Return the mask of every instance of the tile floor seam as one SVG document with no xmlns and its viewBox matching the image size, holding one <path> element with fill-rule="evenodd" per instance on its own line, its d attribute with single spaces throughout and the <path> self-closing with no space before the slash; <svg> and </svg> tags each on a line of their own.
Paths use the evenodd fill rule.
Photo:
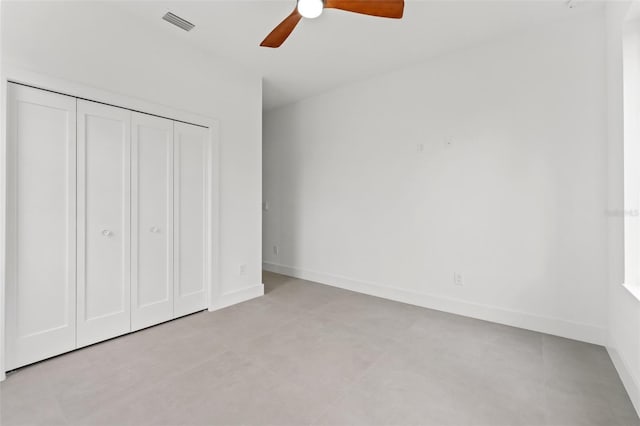
<svg viewBox="0 0 640 426">
<path fill-rule="evenodd" d="M 242 353 L 238 353 L 232 347 L 229 351 L 239 356 L 249 362 L 256 363 L 263 369 L 268 373 L 277 376 L 277 372 L 271 370 L 268 365 L 264 364 L 261 360 L 255 360 Z M 324 409 L 322 410 L 322 414 L 328 410 L 334 402 L 336 402 L 339 396 L 337 396 L 326 403 Z M 346 384 L 345 389 L 341 389 L 341 393 L 355 384 L 355 381 L 359 379 L 359 377 L 351 380 Z M 287 377 L 283 377 L 282 380 L 291 385 L 299 386 L 300 384 L 292 380 Z M 252 339 L 256 339 L 260 337 L 263 337 L 267 334 L 253 337 Z M 363 375 L 369 367 L 366 368 L 362 375 Z M 315 424 L 315 422 L 308 423 L 311 425 Z M 320 415 L 317 419 L 321 418 Z"/>
<path fill-rule="evenodd" d="M 340 325 L 344 328 L 352 331 L 361 332 L 357 328 L 349 324 L 343 320 L 337 320 L 331 319 L 330 321 Z M 392 340 L 398 343 L 406 337 L 400 336 L 389 336 L 383 335 L 379 333 L 372 333 L 377 337 L 386 338 L 384 339 Z M 316 312 L 311 311 L 309 315 L 314 317 L 319 320 L 326 319 L 322 317 Z M 409 329 L 412 326 L 408 326 L 405 331 Z M 411 325 L 415 324 L 416 320 Z"/>
<path fill-rule="evenodd" d="M 342 391 L 339 397 L 337 397 L 330 402 L 320 416 L 318 416 L 314 422 L 312 422 L 313 425 L 317 425 L 317 421 L 321 419 L 327 411 L 334 404 L 344 397 L 344 394 L 349 390 L 356 386 L 363 377 L 376 366 L 379 362 L 391 349 L 389 348 L 378 355 L 375 360 L 368 367 L 364 369 L 358 377 L 353 379 Z"/>
<path fill-rule="evenodd" d="M 0 386 L 0 422 L 4 426 L 23 424 L 51 426 L 55 422 L 68 426 L 98 423 L 112 426 L 154 424 L 181 426 L 220 425 L 231 426 L 352 425 L 383 426 L 484 425 L 568 426 L 577 424 L 611 426 L 640 426 L 640 421 L 607 354 L 602 347 L 423 308 L 413 308 L 394 302 L 265 272 L 265 296 L 212 313 L 205 312 L 95 347 L 85 356 L 64 355 L 25 369 L 24 374 L 10 375 Z M 91 370 L 120 365 L 117 375 Z M 85 413 L 96 407 L 101 409 L 87 417 Z M 47 390 L 39 390 L 45 378 Z M 129 398 L 115 398 L 125 392 Z"/>
</svg>

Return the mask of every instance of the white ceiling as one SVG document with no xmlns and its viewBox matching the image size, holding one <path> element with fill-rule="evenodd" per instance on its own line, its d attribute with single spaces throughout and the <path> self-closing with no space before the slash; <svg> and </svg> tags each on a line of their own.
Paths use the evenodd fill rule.
<svg viewBox="0 0 640 426">
<path fill-rule="evenodd" d="M 569 9 L 566 0 L 436 1 L 407 0 L 403 20 L 377 18 L 328 9 L 319 19 L 303 20 L 281 49 L 259 48 L 260 41 L 295 7 L 295 0 L 216 0 L 211 1 L 157 1 L 117 2 L 117 6 L 149 25 L 170 33 L 218 57 L 229 60 L 259 73 L 264 79 L 264 108 L 268 109 L 296 101 L 344 84 L 423 61 L 428 58 L 454 50 L 483 43 L 495 38 L 555 20 L 568 18 L 594 5 L 586 2 L 576 2 L 576 7 Z M 168 10 L 196 24 L 196 28 L 187 34 L 160 19 Z"/>
</svg>

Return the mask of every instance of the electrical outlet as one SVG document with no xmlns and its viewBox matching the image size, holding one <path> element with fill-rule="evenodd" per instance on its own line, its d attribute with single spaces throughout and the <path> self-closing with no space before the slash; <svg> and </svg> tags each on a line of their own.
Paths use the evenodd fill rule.
<svg viewBox="0 0 640 426">
<path fill-rule="evenodd" d="M 241 264 L 239 268 L 239 272 L 241 276 L 243 276 L 247 274 L 247 265 L 245 264 Z"/>
<path fill-rule="evenodd" d="M 462 286 L 464 285 L 464 281 L 463 276 L 461 273 L 455 272 L 453 276 L 453 279 L 454 285 L 458 286 Z"/>
<path fill-rule="evenodd" d="M 417 152 L 421 153 L 424 152 L 424 144 L 421 143 L 417 145 Z"/>
<path fill-rule="evenodd" d="M 275 256 L 278 256 L 279 252 L 279 249 L 277 245 L 274 245 L 273 248 L 273 252 Z"/>
</svg>

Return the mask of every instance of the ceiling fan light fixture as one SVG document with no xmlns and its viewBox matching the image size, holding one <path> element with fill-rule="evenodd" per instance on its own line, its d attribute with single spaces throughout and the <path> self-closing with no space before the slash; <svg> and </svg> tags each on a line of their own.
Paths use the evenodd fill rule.
<svg viewBox="0 0 640 426">
<path fill-rule="evenodd" d="M 260 46 L 271 48 L 278 48 L 286 41 L 303 17 L 312 19 L 316 18 L 322 14 L 324 8 L 341 10 L 366 15 L 387 18 L 399 19 L 403 17 L 404 9 L 404 0 L 297 0 L 295 9 L 279 24 L 273 29 L 261 43 Z"/>
<path fill-rule="evenodd" d="M 318 17 L 322 14 L 324 6 L 323 0 L 298 0 L 297 7 L 298 11 L 302 16 L 306 18 L 313 19 Z"/>
</svg>

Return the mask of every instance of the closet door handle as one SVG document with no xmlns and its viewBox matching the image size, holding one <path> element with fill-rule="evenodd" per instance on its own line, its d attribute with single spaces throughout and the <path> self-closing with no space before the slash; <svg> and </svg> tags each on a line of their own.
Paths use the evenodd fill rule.
<svg viewBox="0 0 640 426">
<path fill-rule="evenodd" d="M 150 232 L 155 233 L 159 233 L 160 231 L 160 229 L 158 227 L 154 226 L 150 228 Z"/>
<path fill-rule="evenodd" d="M 106 237 L 110 237 L 113 236 L 113 232 L 109 230 L 106 230 L 106 229 L 102 231 L 102 235 Z"/>
</svg>

